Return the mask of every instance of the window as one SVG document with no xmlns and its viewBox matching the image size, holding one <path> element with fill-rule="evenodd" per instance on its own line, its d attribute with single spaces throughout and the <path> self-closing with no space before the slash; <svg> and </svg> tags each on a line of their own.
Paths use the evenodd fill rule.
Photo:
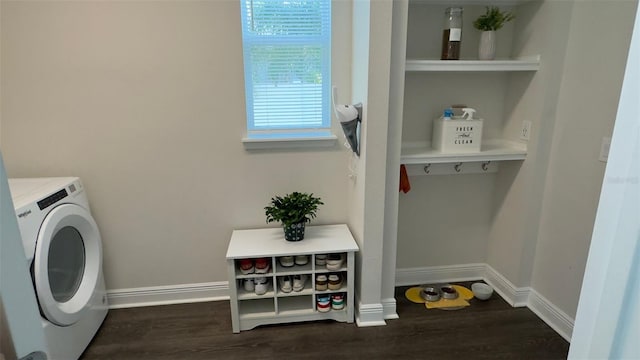
<svg viewBox="0 0 640 360">
<path fill-rule="evenodd" d="M 241 0 L 241 7 L 248 138 L 310 137 L 328 135 L 331 123 L 330 84 L 331 80 L 330 64 L 331 60 L 331 0 Z"/>
</svg>

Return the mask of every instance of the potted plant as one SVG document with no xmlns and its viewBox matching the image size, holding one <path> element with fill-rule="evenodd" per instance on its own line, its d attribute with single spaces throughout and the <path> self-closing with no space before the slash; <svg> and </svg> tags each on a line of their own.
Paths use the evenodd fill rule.
<svg viewBox="0 0 640 360">
<path fill-rule="evenodd" d="M 311 194 L 296 192 L 283 196 L 276 196 L 271 199 L 270 205 L 264 208 L 267 223 L 278 221 L 282 224 L 284 231 L 286 240 L 291 241 L 301 241 L 304 237 L 305 224 L 315 218 L 318 206 L 324 204 L 319 197 L 315 197 Z"/>
<path fill-rule="evenodd" d="M 505 23 L 514 19 L 515 15 L 510 12 L 503 12 L 497 7 L 486 7 L 486 12 L 475 20 L 473 24 L 475 28 L 482 31 L 479 46 L 479 60 L 493 60 L 495 57 L 496 48 L 495 41 L 495 32 L 504 26 Z"/>
</svg>

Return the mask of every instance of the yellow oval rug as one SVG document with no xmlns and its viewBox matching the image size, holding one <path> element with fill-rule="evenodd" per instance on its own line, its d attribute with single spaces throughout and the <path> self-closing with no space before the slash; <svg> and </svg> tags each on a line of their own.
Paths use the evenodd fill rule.
<svg viewBox="0 0 640 360">
<path fill-rule="evenodd" d="M 408 289 L 405 292 L 405 297 L 410 301 L 414 303 L 423 303 L 427 302 L 421 296 L 422 287 L 413 287 Z"/>
<path fill-rule="evenodd" d="M 469 300 L 473 298 L 474 297 L 473 292 L 469 289 L 463 286 L 457 285 L 452 285 L 453 288 L 459 293 L 460 297 L 464 299 L 465 300 Z"/>
</svg>

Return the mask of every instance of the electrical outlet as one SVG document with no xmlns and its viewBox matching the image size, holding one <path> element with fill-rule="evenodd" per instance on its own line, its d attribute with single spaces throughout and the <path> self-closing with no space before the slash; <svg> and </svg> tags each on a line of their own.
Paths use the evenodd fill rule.
<svg viewBox="0 0 640 360">
<path fill-rule="evenodd" d="M 527 142 L 530 138 L 531 128 L 532 124 L 531 121 L 525 120 L 522 122 L 522 126 L 520 134 L 520 139 L 523 140 L 527 140 Z"/>
</svg>

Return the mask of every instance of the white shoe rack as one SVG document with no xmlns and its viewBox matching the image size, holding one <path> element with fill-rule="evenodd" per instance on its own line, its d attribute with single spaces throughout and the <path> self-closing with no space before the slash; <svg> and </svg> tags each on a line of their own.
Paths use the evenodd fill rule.
<svg viewBox="0 0 640 360">
<path fill-rule="evenodd" d="M 226 255 L 228 270 L 232 325 L 234 334 L 261 325 L 331 319 L 336 321 L 352 323 L 354 319 L 354 271 L 355 253 L 358 247 L 347 226 L 341 225 L 307 226 L 304 240 L 296 242 L 285 241 L 282 228 L 235 230 L 232 235 Z M 345 297 L 343 310 L 317 311 L 317 300 L 318 296 L 335 294 L 340 292 Z M 240 260 L 267 258 L 270 264 L 270 270 L 265 274 L 243 274 L 240 270 Z M 283 276 L 295 275 L 308 275 L 303 291 L 293 291 L 286 293 L 280 290 L 278 279 Z M 320 291 L 315 289 L 316 275 L 323 274 L 327 276 L 332 273 L 340 273 L 342 281 L 341 289 Z M 261 295 L 245 290 L 242 281 L 265 275 L 269 281 L 268 291 Z M 316 255 L 342 254 L 344 261 L 340 270 L 328 270 L 325 265 L 316 265 Z M 309 258 L 307 265 L 295 265 L 291 267 L 282 267 L 278 259 L 283 256 L 294 256 L 306 254 Z"/>
</svg>

